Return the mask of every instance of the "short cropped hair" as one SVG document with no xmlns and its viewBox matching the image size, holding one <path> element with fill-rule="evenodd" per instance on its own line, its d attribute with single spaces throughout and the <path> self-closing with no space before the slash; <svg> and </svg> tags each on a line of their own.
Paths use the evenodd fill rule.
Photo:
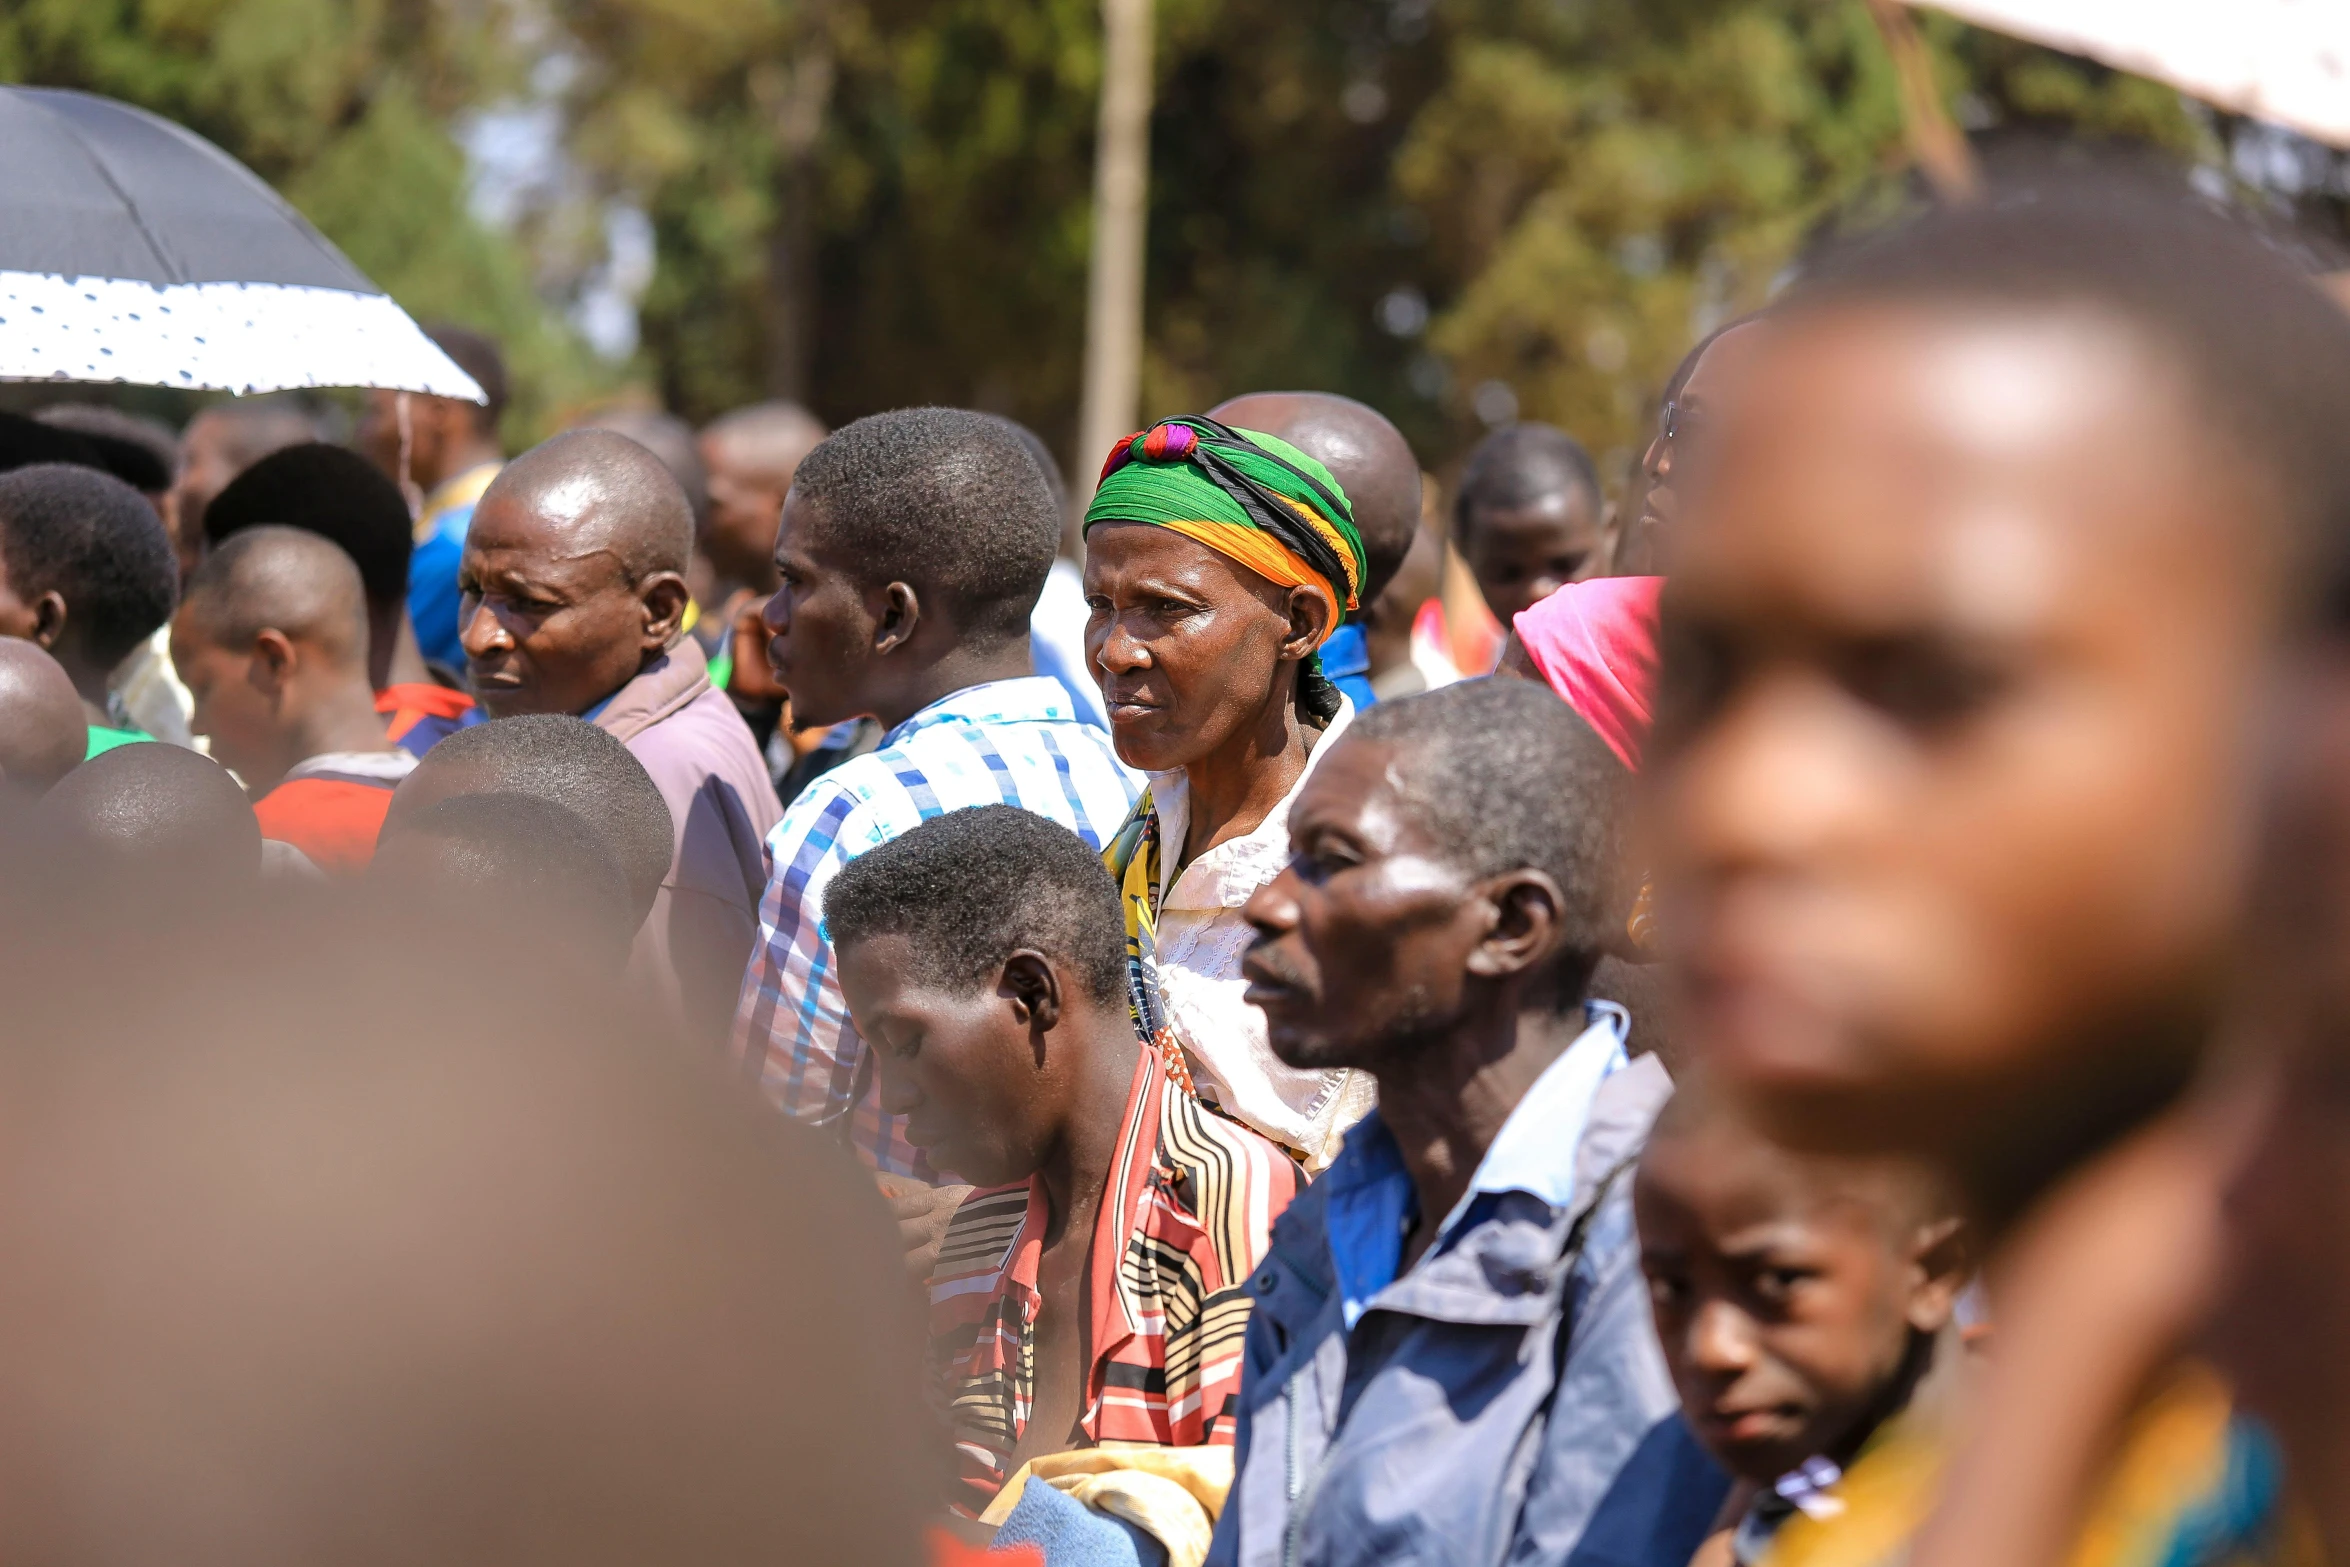
<svg viewBox="0 0 2350 1567">
<path fill-rule="evenodd" d="M 508 404 L 509 384 L 504 358 L 496 342 L 479 332 L 451 324 L 438 323 L 424 327 L 425 335 L 478 384 L 488 401 L 476 409 L 476 429 L 494 434 Z"/>
<path fill-rule="evenodd" d="M 472 793 L 449 798 L 386 826 L 382 845 L 408 844 L 391 850 L 385 868 L 426 870 L 436 885 L 453 890 L 478 890 L 608 929 L 623 952 L 640 922 L 626 874 L 602 834 L 574 811 L 539 796 L 511 793 Z M 438 842 L 428 856 L 413 841 L 428 838 Z"/>
<path fill-rule="evenodd" d="M 886 935 L 906 937 L 917 978 L 936 985 L 975 986 L 991 982 L 1013 951 L 1032 948 L 1064 965 L 1095 1003 L 1121 1005 L 1125 986 L 1124 925 L 1117 892 L 1097 853 L 1065 826 L 1009 805 L 990 805 L 947 812 L 849 861 L 830 883 L 823 897 L 824 930 L 835 947 Z"/>
<path fill-rule="evenodd" d="M 319 535 L 340 546 L 358 567 L 368 604 L 381 607 L 405 603 L 414 533 L 406 504 L 396 484 L 362 456 L 346 448 L 316 441 L 281 448 L 249 466 L 211 500 L 203 516 L 204 533 L 215 545 L 254 525 L 279 524 Z"/>
<path fill-rule="evenodd" d="M 1057 550 L 1062 528 L 1045 475 L 1010 421 L 966 410 L 924 407 L 873 415 L 849 424 L 816 446 L 799 466 L 792 488 L 802 504 L 814 507 L 818 537 L 845 556 L 862 583 L 871 586 L 899 577 L 939 591 L 954 627 L 973 640 L 1003 643 L 1024 636 Z"/>
<path fill-rule="evenodd" d="M 1472 452 L 1461 474 L 1454 512 L 1456 538 L 1465 539 L 1478 509 L 1516 509 L 1554 494 L 1581 492 L 1596 510 L 1603 496 L 1598 472 L 1587 450 L 1567 432 L 1551 425 L 1531 422 L 1512 425 L 1487 436 Z"/>
<path fill-rule="evenodd" d="M 176 869 L 222 880 L 259 877 L 263 835 L 245 792 L 220 764 L 191 750 L 155 740 L 117 746 L 67 772 L 44 796 L 39 811 L 45 822 L 76 843 L 116 863 L 154 871 Z"/>
<path fill-rule="evenodd" d="M 266 628 L 309 640 L 337 667 L 365 671 L 369 630 L 362 579 L 348 555 L 327 538 L 297 528 L 265 525 L 239 531 L 207 555 L 186 583 L 179 624 L 192 624 L 219 646 L 243 654 Z"/>
<path fill-rule="evenodd" d="M 1621 923 L 1624 901 L 1619 875 L 1619 841 L 1630 773 L 1591 727 L 1545 687 L 1524 681 L 1479 679 L 1377 704 L 1357 719 L 1341 740 L 1391 745 L 1403 799 L 1467 874 L 1480 878 L 1523 869 L 1544 871 L 1563 891 L 1564 944 L 1554 1000 L 1561 1008 L 1580 1003 L 1592 970 Z"/>
<path fill-rule="evenodd" d="M 170 618 L 178 586 L 177 554 L 154 510 L 138 491 L 108 474 L 66 464 L 39 464 L 0 475 L 0 561 L 17 596 L 26 599 L 55 590 L 68 605 L 67 629 L 93 662 L 110 668 Z"/>
<path fill-rule="evenodd" d="M 411 779 L 455 772 L 469 793 L 523 794 L 549 801 L 576 813 L 602 836 L 623 870 L 640 923 L 668 874 L 674 851 L 674 826 L 667 804 L 642 763 L 616 737 L 579 718 L 558 713 L 503 718 L 455 731 L 432 746 Z M 404 816 L 400 794 L 396 792 L 390 817 Z"/>
<path fill-rule="evenodd" d="M 2350 447 L 2350 317 L 2283 253 L 2185 187 L 2115 172 L 2085 176 L 2067 173 L 2017 181 L 1977 204 L 1940 208 L 1827 256 L 1772 307 L 1773 318 L 1788 319 L 1850 307 L 1917 304 L 2033 311 L 2080 309 L 2112 318 L 2170 360 L 2223 447 L 2274 492 L 2228 519 L 2257 524 L 2272 506 L 2282 508 L 2276 542 L 2287 560 L 2315 553 L 2331 567 L 2333 621 L 2350 625 Z"/>
</svg>

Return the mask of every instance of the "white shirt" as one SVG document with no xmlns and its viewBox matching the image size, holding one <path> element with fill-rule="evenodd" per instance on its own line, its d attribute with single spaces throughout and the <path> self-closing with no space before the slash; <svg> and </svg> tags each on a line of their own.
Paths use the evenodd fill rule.
<svg viewBox="0 0 2350 1567">
<path fill-rule="evenodd" d="M 1376 1103 L 1370 1075 L 1349 1069 L 1303 1070 L 1286 1065 L 1271 1052 L 1263 1012 L 1246 1002 L 1241 964 L 1255 936 L 1241 911 L 1252 896 L 1280 873 L 1290 858 L 1288 814 L 1306 779 L 1355 714 L 1343 697 L 1341 710 L 1321 736 L 1298 780 L 1256 829 L 1217 845 L 1181 869 L 1170 886 L 1163 882 L 1188 833 L 1188 781 L 1182 770 L 1149 774 L 1151 798 L 1160 826 L 1162 889 L 1155 930 L 1156 959 L 1167 1024 L 1201 1070 L 1195 1075 L 1202 1096 L 1273 1140 L 1306 1154 L 1308 1170 L 1319 1172 L 1337 1155 L 1343 1134 Z"/>
</svg>

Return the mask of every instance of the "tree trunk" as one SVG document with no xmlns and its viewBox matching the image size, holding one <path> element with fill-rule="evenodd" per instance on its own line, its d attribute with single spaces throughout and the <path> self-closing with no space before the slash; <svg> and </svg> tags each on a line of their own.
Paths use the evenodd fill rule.
<svg viewBox="0 0 2350 1567">
<path fill-rule="evenodd" d="M 1112 443 L 1133 431 L 1138 417 L 1142 355 L 1149 116 L 1151 111 L 1153 26 L 1152 0 L 1102 0 L 1104 40 L 1082 401 L 1071 497 L 1073 512 L 1080 513 L 1091 496 L 1100 463 Z"/>
</svg>

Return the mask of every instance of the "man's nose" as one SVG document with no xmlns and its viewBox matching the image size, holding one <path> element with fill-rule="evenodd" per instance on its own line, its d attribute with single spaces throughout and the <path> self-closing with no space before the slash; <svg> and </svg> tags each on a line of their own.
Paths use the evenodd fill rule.
<svg viewBox="0 0 2350 1567">
<path fill-rule="evenodd" d="M 1846 720 L 1843 701 L 1817 681 L 1782 675 L 1756 680 L 1679 744 L 1660 774 L 1665 859 L 1678 882 L 1692 869 L 1705 876 L 1816 870 L 1833 854 L 1861 840 L 1879 818 L 1865 777 L 1870 759 Z"/>
<path fill-rule="evenodd" d="M 1296 929 L 1301 915 L 1294 889 L 1295 876 L 1293 868 L 1286 866 L 1276 878 L 1258 889 L 1243 907 L 1243 918 L 1265 939 L 1275 939 Z"/>
<path fill-rule="evenodd" d="M 461 644 L 469 657 L 481 657 L 493 651 L 510 651 L 516 643 L 494 610 L 486 600 L 477 600 L 466 620 L 461 636 Z"/>
<path fill-rule="evenodd" d="M 878 1106 L 883 1114 L 900 1117 L 910 1114 L 921 1102 L 922 1097 L 914 1081 L 911 1071 L 893 1068 L 885 1064 L 888 1052 L 874 1049 L 869 1054 L 874 1063 Z"/>
<path fill-rule="evenodd" d="M 761 623 L 772 636 L 782 636 L 788 633 L 790 625 L 789 591 L 779 590 L 769 596 L 759 612 Z"/>
<path fill-rule="evenodd" d="M 1710 1375 L 1725 1377 L 1739 1375 L 1752 1367 L 1755 1356 L 1754 1326 L 1746 1314 L 1723 1300 L 1707 1300 L 1693 1314 L 1686 1333 L 1685 1350 L 1692 1365 Z"/>
</svg>

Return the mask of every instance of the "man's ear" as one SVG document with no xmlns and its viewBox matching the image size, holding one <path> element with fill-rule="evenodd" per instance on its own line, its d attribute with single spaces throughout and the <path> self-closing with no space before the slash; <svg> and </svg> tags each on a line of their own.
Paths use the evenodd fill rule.
<svg viewBox="0 0 2350 1567">
<path fill-rule="evenodd" d="M 1292 586 L 1288 590 L 1286 607 L 1289 625 L 1281 650 L 1283 658 L 1302 660 L 1316 650 L 1338 624 L 1338 607 L 1328 592 L 1319 586 Z"/>
<path fill-rule="evenodd" d="M 299 661 L 299 653 L 289 636 L 275 628 L 264 628 L 255 635 L 248 662 L 248 681 L 257 689 L 274 700 L 281 698 L 287 682 Z"/>
<path fill-rule="evenodd" d="M 1912 1238 L 1912 1264 L 1916 1277 L 1906 1315 L 1913 1329 L 1924 1334 L 1938 1333 L 1952 1319 L 1960 1296 L 1973 1276 L 1973 1250 L 1965 1220 L 1953 1215 L 1934 1219 L 1917 1227 Z"/>
<path fill-rule="evenodd" d="M 34 620 L 30 640 L 45 650 L 54 653 L 64 635 L 68 618 L 68 608 L 63 595 L 53 589 L 41 594 L 33 603 Z"/>
<path fill-rule="evenodd" d="M 1491 911 L 1489 929 L 1468 957 L 1470 973 L 1497 980 L 1545 967 L 1557 950 L 1561 935 L 1564 897 L 1556 882 L 1545 872 L 1527 867 L 1480 883 L 1477 893 Z"/>
<path fill-rule="evenodd" d="M 876 653 L 888 653 L 911 641 L 923 612 L 917 589 L 905 581 L 893 580 L 882 589 L 876 617 L 874 649 Z"/>
<path fill-rule="evenodd" d="M 1024 947 L 1016 951 L 1006 960 L 999 983 L 999 994 L 1011 1001 L 1016 1015 L 1025 1026 L 1036 1031 L 1049 1031 L 1058 1026 L 1062 1001 L 1059 976 L 1048 956 Z"/>
<path fill-rule="evenodd" d="M 662 570 L 649 573 L 636 587 L 644 613 L 644 651 L 653 652 L 668 648 L 679 636 L 689 595 L 683 576 L 675 571 Z"/>
</svg>

